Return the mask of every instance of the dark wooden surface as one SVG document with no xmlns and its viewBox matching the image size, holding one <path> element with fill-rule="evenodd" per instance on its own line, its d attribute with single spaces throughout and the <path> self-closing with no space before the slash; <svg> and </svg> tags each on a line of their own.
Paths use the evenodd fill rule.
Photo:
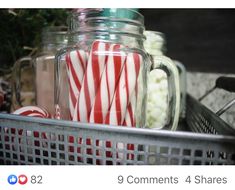
<svg viewBox="0 0 235 190">
<path fill-rule="evenodd" d="M 180 61 L 185 64 L 186 68 L 191 71 L 211 72 L 222 73 L 235 73 L 235 9 L 163 9 L 141 9 L 140 11 L 145 17 L 145 21 L 146 29 L 160 31 L 165 33 L 167 41 L 167 55 L 170 57 Z"/>
</svg>

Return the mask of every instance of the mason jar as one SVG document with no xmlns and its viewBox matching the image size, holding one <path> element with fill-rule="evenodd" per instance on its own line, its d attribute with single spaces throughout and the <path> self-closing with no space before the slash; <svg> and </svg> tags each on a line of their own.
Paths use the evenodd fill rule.
<svg viewBox="0 0 235 190">
<path fill-rule="evenodd" d="M 133 10 L 125 9 L 84 9 L 75 11 L 69 18 L 69 36 L 68 47 L 60 51 L 57 55 L 55 89 L 55 106 L 58 108 L 61 119 L 77 121 L 87 123 L 94 123 L 134 127 L 145 127 L 147 81 L 148 67 L 150 61 L 149 57 L 144 50 L 143 43 L 145 39 L 143 34 L 144 30 L 144 17 L 139 13 Z"/>
<path fill-rule="evenodd" d="M 54 105 L 54 68 L 55 56 L 56 52 L 67 45 L 67 27 L 61 26 L 53 26 L 49 27 L 45 27 L 42 31 L 42 38 L 41 47 L 37 53 L 33 56 L 29 56 L 21 58 L 16 62 L 13 70 L 15 78 L 13 87 L 16 95 L 16 101 L 19 107 L 23 106 L 34 105 L 44 108 L 53 115 L 55 110 Z M 24 86 L 22 86 L 22 82 L 24 74 L 22 73 L 26 70 L 28 71 L 28 75 L 24 75 L 30 78 L 30 82 L 29 84 L 30 88 L 27 94 L 31 94 L 32 101 L 24 101 L 25 97 L 24 95 L 25 93 Z"/>
<path fill-rule="evenodd" d="M 176 66 L 172 60 L 164 55 L 166 50 L 165 43 L 165 36 L 163 33 L 154 31 L 145 31 L 146 41 L 144 42 L 144 46 L 146 50 L 152 59 L 152 65 L 150 65 L 150 72 L 148 76 L 148 91 L 147 114 L 147 127 L 155 129 L 165 129 L 176 130 L 178 124 L 180 108 L 180 99 L 179 74 Z"/>
<path fill-rule="evenodd" d="M 68 47 L 62 50 L 57 55 L 56 62 L 55 104 L 61 119 L 77 121 L 81 122 L 140 127 L 146 127 L 146 100 L 148 72 L 151 65 L 153 65 L 144 49 L 143 43 L 145 39 L 144 33 L 144 19 L 142 15 L 132 10 L 126 9 L 84 9 L 73 13 L 69 20 L 69 38 Z M 168 110 L 169 108 L 169 122 L 166 128 L 175 129 L 178 122 L 178 105 L 179 101 L 178 90 L 178 73 L 171 70 L 175 69 L 164 56 L 158 56 L 159 64 L 154 64 L 156 68 L 166 71 L 170 83 L 169 88 L 170 92 Z M 154 116 L 159 118 L 159 115 Z"/>
</svg>

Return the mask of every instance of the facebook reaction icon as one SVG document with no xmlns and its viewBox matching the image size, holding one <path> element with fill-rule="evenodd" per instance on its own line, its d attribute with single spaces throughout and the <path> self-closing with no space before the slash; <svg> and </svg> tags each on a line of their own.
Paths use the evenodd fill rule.
<svg viewBox="0 0 235 190">
<path fill-rule="evenodd" d="M 8 178 L 8 182 L 11 186 L 12 185 L 16 184 L 18 180 L 17 176 L 13 175 L 9 175 Z"/>
<path fill-rule="evenodd" d="M 18 183 L 21 185 L 25 185 L 26 184 L 28 180 L 26 175 L 22 174 L 19 176 L 18 177 Z"/>
</svg>

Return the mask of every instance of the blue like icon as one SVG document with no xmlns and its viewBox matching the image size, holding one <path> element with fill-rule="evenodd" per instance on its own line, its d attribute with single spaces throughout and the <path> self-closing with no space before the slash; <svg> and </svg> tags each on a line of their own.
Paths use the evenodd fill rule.
<svg viewBox="0 0 235 190">
<path fill-rule="evenodd" d="M 18 180 L 17 176 L 15 175 L 9 175 L 8 178 L 8 183 L 12 185 L 16 184 Z"/>
</svg>

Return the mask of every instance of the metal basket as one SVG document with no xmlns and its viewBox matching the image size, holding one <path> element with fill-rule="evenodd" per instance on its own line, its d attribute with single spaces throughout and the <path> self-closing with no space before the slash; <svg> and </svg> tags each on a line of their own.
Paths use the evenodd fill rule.
<svg viewBox="0 0 235 190">
<path fill-rule="evenodd" d="M 187 108 L 186 117 L 187 125 L 189 126 L 190 130 L 199 133 L 219 134 L 224 135 L 231 135 L 235 136 L 235 129 L 222 120 L 220 117 L 210 110 L 200 103 L 199 101 L 188 95 L 187 98 Z"/>
<path fill-rule="evenodd" d="M 75 123 L 75 122 L 36 118 L 5 114 L 0 114 L 0 164 L 9 165 L 13 164 L 40 165 L 55 165 L 94 164 L 99 165 L 103 164 L 108 165 L 149 165 L 153 164 L 162 165 L 190 165 L 235 164 L 235 137 L 218 135 L 204 134 L 200 134 L 188 132 L 176 132 L 160 130 L 139 129 L 92 124 Z"/>
</svg>

